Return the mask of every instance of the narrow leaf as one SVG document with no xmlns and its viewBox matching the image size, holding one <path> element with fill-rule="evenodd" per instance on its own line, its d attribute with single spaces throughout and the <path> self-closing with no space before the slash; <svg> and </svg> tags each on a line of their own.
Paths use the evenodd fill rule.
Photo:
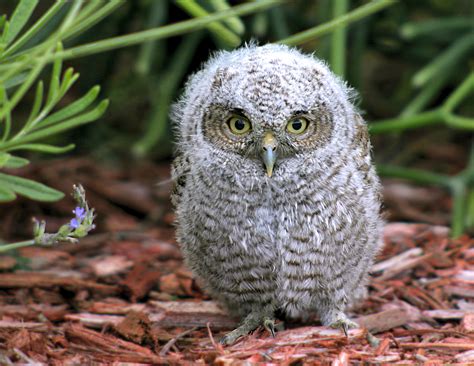
<svg viewBox="0 0 474 366">
<path fill-rule="evenodd" d="M 13 190 L 12 191 L 9 187 L 3 186 L 1 182 L 0 183 L 0 202 L 6 202 L 13 201 L 16 197 L 16 196 Z"/>
<path fill-rule="evenodd" d="M 19 194 L 31 199 L 41 201 L 56 201 L 64 197 L 64 193 L 40 183 L 27 179 L 6 174 L 0 173 L 0 187 L 6 188 L 11 190 Z"/>
<path fill-rule="evenodd" d="M 90 106 L 91 103 L 95 101 L 100 91 L 100 86 L 95 86 L 86 94 L 81 98 L 72 103 L 64 108 L 52 114 L 43 121 L 38 127 L 43 127 L 51 125 L 64 120 L 78 114 Z"/>
<path fill-rule="evenodd" d="M 25 144 L 17 146 L 13 148 L 8 149 L 8 151 L 21 150 L 35 151 L 44 153 L 57 154 L 61 154 L 69 151 L 75 148 L 75 144 L 70 144 L 63 147 L 61 147 L 45 144 L 38 144 L 32 143 L 34 144 Z"/>
<path fill-rule="evenodd" d="M 3 31 L 3 27 L 4 27 L 6 23 L 6 19 L 7 19 L 5 14 L 4 13 L 1 17 L 0 15 L 0 31 Z"/>
<path fill-rule="evenodd" d="M 50 84 L 49 87 L 48 95 L 46 104 L 48 104 L 49 105 L 52 100 L 56 98 L 58 90 L 60 86 L 60 81 L 62 65 L 62 60 L 63 59 L 59 58 L 54 61 L 53 67 Z M 56 49 L 57 53 L 63 50 L 62 44 L 58 42 L 58 45 Z"/>
<path fill-rule="evenodd" d="M 40 81 L 37 85 L 34 102 L 33 106 L 31 110 L 30 115 L 27 121 L 26 126 L 27 126 L 35 119 L 39 112 L 41 108 L 43 97 L 43 90 L 44 90 L 42 81 Z"/>
<path fill-rule="evenodd" d="M 11 154 L 9 154 L 5 152 L 0 152 L 0 168 L 3 167 L 10 158 Z"/>
<path fill-rule="evenodd" d="M 5 43 L 8 44 L 16 37 L 25 25 L 33 12 L 38 3 L 38 0 L 21 0 L 17 6 L 11 18 L 9 27 L 8 32 L 5 38 Z"/>
<path fill-rule="evenodd" d="M 19 38 L 12 44 L 8 48 L 4 53 L 4 57 L 9 56 L 19 50 L 41 30 L 44 28 L 60 9 L 64 6 L 66 2 L 60 1 L 56 1 L 54 5 L 37 21 Z"/>
<path fill-rule="evenodd" d="M 0 153 L 0 168 L 20 168 L 25 166 L 29 164 L 29 160 L 6 153 Z"/>
<path fill-rule="evenodd" d="M 2 148 L 5 150 L 10 150 L 11 147 L 16 147 L 24 144 L 42 139 L 78 126 L 84 124 L 89 123 L 97 119 L 104 113 L 107 108 L 109 103 L 108 100 L 104 100 L 96 106 L 93 110 L 60 123 L 52 126 L 32 132 L 14 141 L 8 141 L 4 143 Z"/>
<path fill-rule="evenodd" d="M 25 166 L 29 164 L 30 163 L 28 159 L 23 158 L 15 156 L 11 156 L 4 166 L 4 168 L 20 168 Z"/>
<path fill-rule="evenodd" d="M 7 90 L 20 84 L 27 78 L 28 74 L 28 72 L 22 72 L 20 73 L 15 75 L 11 78 L 5 81 L 4 85 Z"/>
</svg>

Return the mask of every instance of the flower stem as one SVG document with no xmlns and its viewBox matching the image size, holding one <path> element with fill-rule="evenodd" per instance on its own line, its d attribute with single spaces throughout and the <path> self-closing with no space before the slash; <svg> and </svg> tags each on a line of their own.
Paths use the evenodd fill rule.
<svg viewBox="0 0 474 366">
<path fill-rule="evenodd" d="M 30 246 L 35 244 L 35 241 L 33 240 L 26 240 L 28 241 L 24 241 L 10 244 L 0 245 L 0 253 L 5 252 L 9 250 L 17 249 L 23 247 Z"/>
</svg>

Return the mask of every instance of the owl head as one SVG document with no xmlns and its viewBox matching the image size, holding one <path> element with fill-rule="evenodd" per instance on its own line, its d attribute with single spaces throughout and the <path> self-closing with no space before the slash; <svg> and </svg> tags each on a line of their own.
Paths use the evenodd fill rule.
<svg viewBox="0 0 474 366">
<path fill-rule="evenodd" d="M 179 134 L 179 149 L 188 151 L 194 149 L 194 153 L 212 155 L 208 160 L 229 166 L 234 170 L 245 169 L 253 174 L 271 177 L 286 165 L 305 164 L 305 156 L 324 157 L 342 154 L 353 137 L 355 111 L 350 100 L 351 92 L 340 79 L 335 76 L 322 61 L 283 45 L 270 45 L 260 46 L 250 45 L 231 52 L 220 52 L 206 63 L 203 68 L 189 79 L 184 95 L 174 106 L 173 115 Z"/>
</svg>

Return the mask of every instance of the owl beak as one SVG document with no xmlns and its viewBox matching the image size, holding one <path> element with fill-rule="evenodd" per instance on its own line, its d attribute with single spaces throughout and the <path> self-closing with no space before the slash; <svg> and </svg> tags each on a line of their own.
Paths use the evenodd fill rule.
<svg viewBox="0 0 474 366">
<path fill-rule="evenodd" d="M 276 160 L 277 156 L 276 147 L 277 149 L 277 141 L 275 137 L 272 132 L 266 132 L 263 138 L 262 153 L 262 159 L 264 164 L 266 168 L 267 176 L 271 177 L 273 172 L 274 164 Z"/>
</svg>

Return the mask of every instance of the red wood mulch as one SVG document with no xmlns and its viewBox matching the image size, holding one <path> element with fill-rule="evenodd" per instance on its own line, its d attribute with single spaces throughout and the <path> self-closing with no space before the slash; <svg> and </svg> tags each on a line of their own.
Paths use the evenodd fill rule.
<svg viewBox="0 0 474 366">
<path fill-rule="evenodd" d="M 387 364 L 410 365 L 474 365 L 474 240 L 466 236 L 450 241 L 446 227 L 421 224 L 389 223 L 385 231 L 385 248 L 374 267 L 369 298 L 350 314 L 364 327 L 350 331 L 348 338 L 339 331 L 319 326 L 316 319 L 307 324 L 289 324 L 273 338 L 261 329 L 230 347 L 222 347 L 217 339 L 237 324 L 204 294 L 183 264 L 179 249 L 173 237 L 172 216 L 168 199 L 170 185 L 167 166 L 144 165 L 121 171 L 97 166 L 89 158 L 53 162 L 21 173 L 69 192 L 73 183 L 82 183 L 86 189 L 89 201 L 99 214 L 97 231 L 77 244 L 64 244 L 49 248 L 28 247 L 7 255 L 0 255 L 0 364 L 88 365 L 121 363 L 136 364 L 301 365 L 356 365 Z M 67 199 L 54 204 L 39 204 L 21 200 L 2 206 L 0 237 L 24 237 L 31 228 L 30 215 L 46 219 L 51 231 L 64 223 L 73 207 L 72 201 Z M 437 205 L 449 204 L 449 199 L 437 199 Z M 422 212 L 404 204 L 404 211 Z M 436 220 L 444 221 L 440 212 Z"/>
</svg>

